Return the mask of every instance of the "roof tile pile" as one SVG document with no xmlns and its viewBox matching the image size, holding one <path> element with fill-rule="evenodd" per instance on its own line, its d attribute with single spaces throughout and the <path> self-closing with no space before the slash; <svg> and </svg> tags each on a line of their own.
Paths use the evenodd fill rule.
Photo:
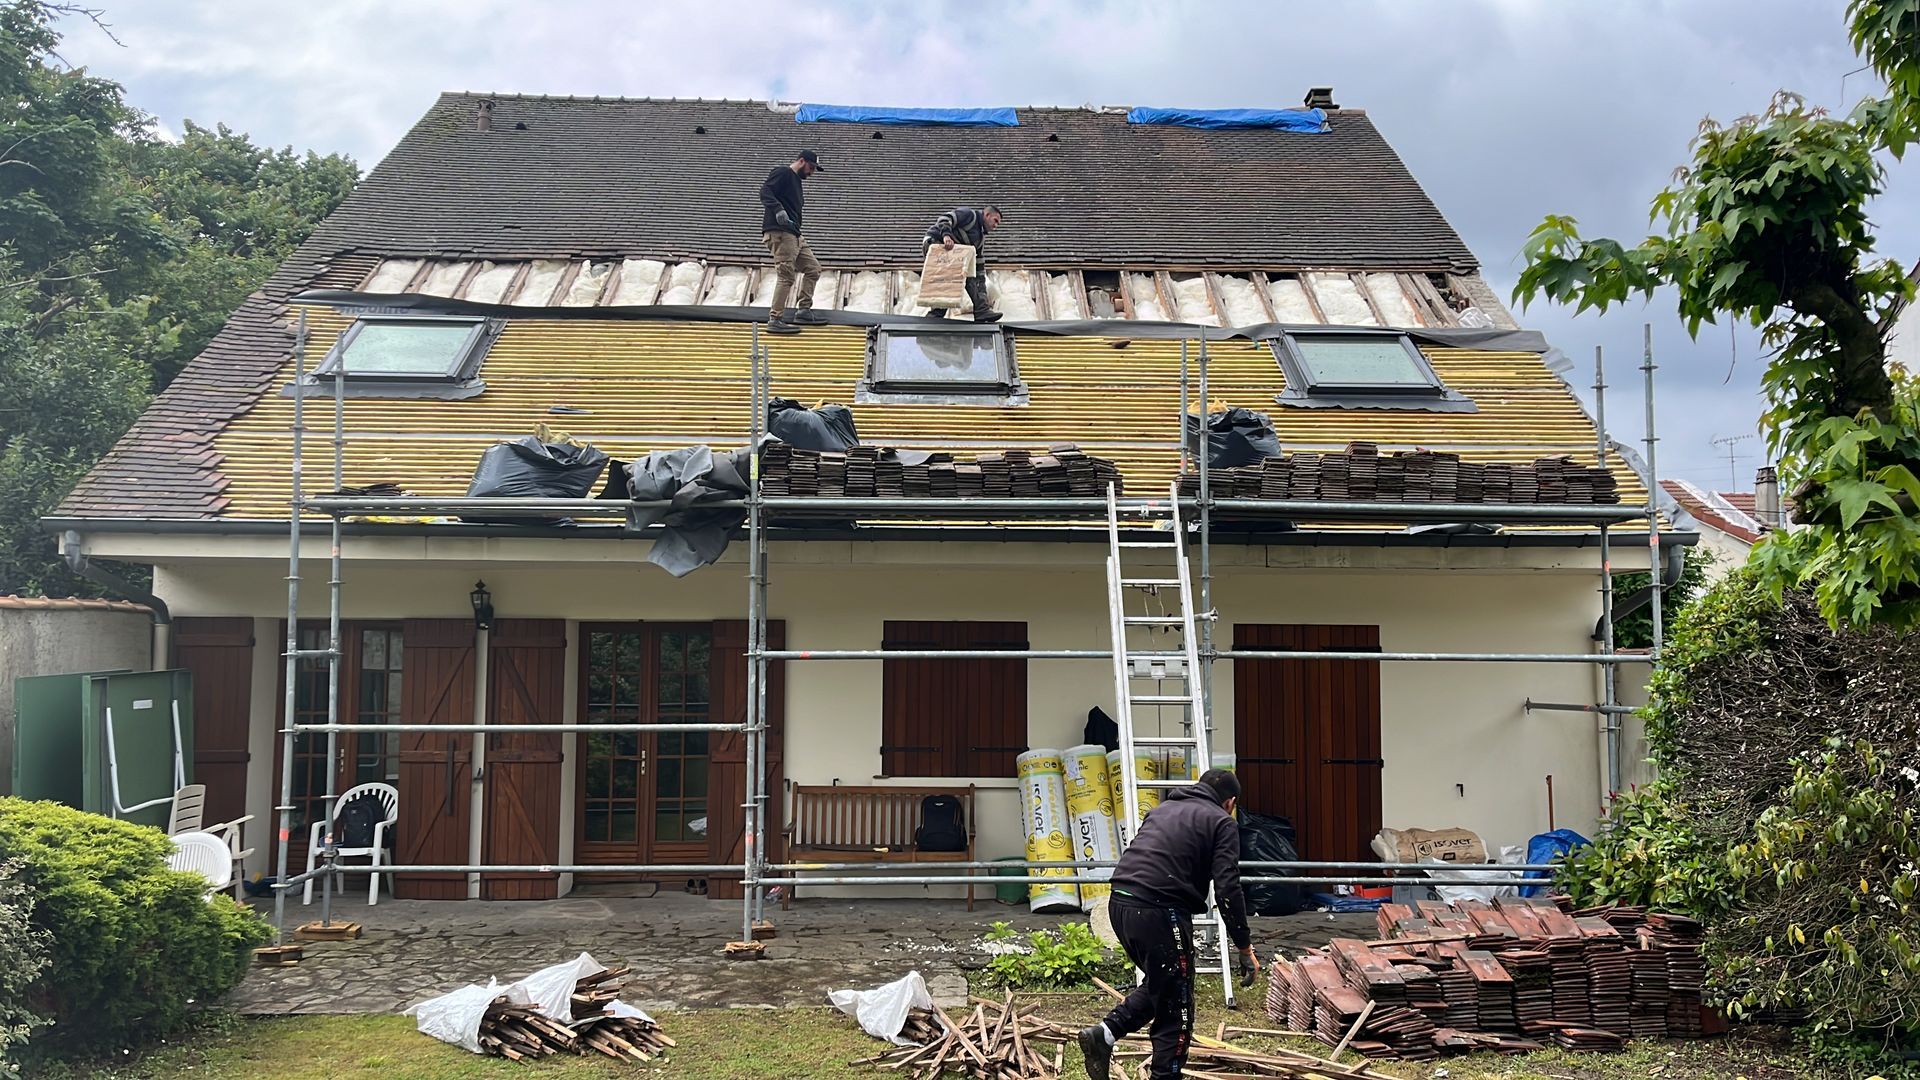
<svg viewBox="0 0 1920 1080">
<path fill-rule="evenodd" d="M 1058 444 L 1043 452 L 1020 449 L 985 452 L 968 459 L 947 453 L 902 453 L 889 448 L 856 445 L 844 453 L 811 451 L 772 441 L 762 449 L 761 474 L 762 492 L 766 496 L 872 498 L 1027 498 L 1104 497 L 1109 484 L 1122 485 L 1121 475 L 1113 461 L 1085 454 L 1074 444 Z"/>
<path fill-rule="evenodd" d="M 1573 912 L 1543 898 L 1504 898 L 1494 902 L 1383 904 L 1378 913 L 1379 941 L 1340 939 L 1291 961 L 1277 956 L 1269 971 L 1266 1007 L 1269 1019 L 1290 1030 L 1309 1031 L 1331 1046 L 1350 1038 L 1349 1046 L 1367 1057 L 1421 1060 L 1476 1051 L 1523 1053 L 1553 1044 L 1572 1050 L 1621 1050 L 1628 1037 L 1698 1037 L 1701 1033 L 1701 927 L 1692 920 L 1623 906 Z"/>
<path fill-rule="evenodd" d="M 1209 487 L 1212 497 L 1239 499 L 1401 502 L 1416 504 L 1514 504 L 1608 505 L 1619 503 L 1618 484 L 1609 469 L 1583 465 L 1566 456 L 1543 457 L 1528 465 L 1464 461 L 1458 454 L 1425 450 L 1402 451 L 1383 456 L 1375 444 L 1355 441 L 1340 453 L 1297 452 L 1264 459 L 1256 465 L 1209 471 Z M 1180 478 L 1182 496 L 1199 496 L 1199 476 L 1191 471 Z"/>
</svg>

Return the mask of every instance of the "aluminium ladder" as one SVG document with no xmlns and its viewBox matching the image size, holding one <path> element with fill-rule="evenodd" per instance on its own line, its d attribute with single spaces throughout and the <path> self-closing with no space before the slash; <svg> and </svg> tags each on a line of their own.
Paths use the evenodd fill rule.
<svg viewBox="0 0 1920 1080">
<path fill-rule="evenodd" d="M 1124 539 L 1116 490 L 1110 484 L 1107 493 L 1109 548 L 1107 570 L 1123 801 L 1120 811 L 1120 848 L 1125 849 L 1138 827 L 1141 789 L 1162 791 L 1195 783 L 1190 776 L 1141 778 L 1135 763 L 1137 749 L 1183 753 L 1193 777 L 1212 766 L 1196 620 L 1214 618 L 1212 611 L 1195 615 L 1184 523 L 1180 514 L 1176 481 L 1165 504 L 1150 502 L 1125 513 L 1144 522 L 1164 523 L 1167 529 L 1128 529 Z M 1207 914 L 1195 920 L 1195 955 L 1217 955 L 1218 967 L 1196 965 L 1196 974 L 1221 974 L 1226 1006 L 1236 1007 L 1231 948 L 1222 916 L 1210 892 Z M 1169 707 L 1178 713 L 1179 734 L 1137 732 L 1134 706 L 1146 706 L 1156 716 Z M 1156 552 L 1171 555 L 1171 567 L 1158 565 Z M 1141 556 L 1125 559 L 1122 552 L 1144 549 Z"/>
</svg>

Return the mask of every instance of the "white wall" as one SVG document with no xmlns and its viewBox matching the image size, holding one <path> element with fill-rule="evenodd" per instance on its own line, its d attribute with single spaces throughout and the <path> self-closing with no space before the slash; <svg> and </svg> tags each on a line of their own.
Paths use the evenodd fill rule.
<svg viewBox="0 0 1920 1080">
<path fill-rule="evenodd" d="M 21 677 L 107 670 L 150 670 L 152 655 L 152 620 L 145 610 L 109 610 L 78 608 L 16 608 L 0 606 L 0 794 L 12 793 L 14 730 L 14 680 Z"/>
<path fill-rule="evenodd" d="M 1215 547 L 1219 645 L 1230 645 L 1234 622 L 1376 624 L 1386 651 L 1588 652 L 1598 605 L 1592 553 L 1557 549 L 1420 549 Z M 1494 844 L 1519 843 L 1546 827 L 1546 775 L 1554 775 L 1558 822 L 1586 831 L 1594 826 L 1605 779 L 1596 722 L 1590 714 L 1523 712 L 1523 699 L 1592 702 L 1596 682 L 1587 664 L 1384 663 L 1382 669 L 1384 822 L 1390 826 L 1465 826 Z M 775 548 L 770 614 L 785 621 L 791 648 L 877 649 L 885 619 L 1024 620 L 1034 649 L 1101 649 L 1108 645 L 1104 577 L 1088 545 L 923 544 L 909 547 L 827 542 Z M 347 618 L 463 617 L 476 573 L 485 575 L 499 617 L 560 617 L 577 621 L 740 618 L 746 606 L 745 566 L 735 558 L 676 581 L 654 568 L 598 558 L 597 541 L 565 541 L 581 558 L 575 564 L 354 561 L 344 577 Z M 787 775 L 796 783 L 872 783 L 879 768 L 881 680 L 877 662 L 792 663 L 788 676 Z M 255 731 L 270 734 L 278 714 L 275 609 L 284 610 L 284 564 L 203 560 L 161 566 L 155 586 L 180 615 L 254 614 L 259 618 Z M 1073 745 L 1091 705 L 1112 710 L 1111 666 L 1103 661 L 1030 661 L 1029 742 L 1037 747 Z M 983 776 L 979 813 L 983 858 L 1020 853 L 1014 781 Z M 1214 699 L 1221 751 L 1233 749 L 1233 665 L 1216 666 Z M 263 814 L 277 787 L 270 744 L 256 752 L 249 807 Z M 315 588 L 304 611 L 324 616 L 325 590 Z"/>
</svg>

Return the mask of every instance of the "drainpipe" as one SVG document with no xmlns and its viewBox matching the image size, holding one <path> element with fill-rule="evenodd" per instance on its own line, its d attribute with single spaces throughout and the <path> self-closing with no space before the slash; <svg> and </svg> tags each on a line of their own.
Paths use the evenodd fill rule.
<svg viewBox="0 0 1920 1080">
<path fill-rule="evenodd" d="M 156 670 L 166 667 L 170 656 L 171 613 L 163 600 L 120 576 L 92 564 L 84 550 L 80 533 L 76 530 L 66 530 L 61 535 L 60 548 L 68 568 L 76 575 L 102 585 L 121 598 L 140 603 L 149 609 L 153 627 L 150 649 L 150 668 Z"/>
</svg>

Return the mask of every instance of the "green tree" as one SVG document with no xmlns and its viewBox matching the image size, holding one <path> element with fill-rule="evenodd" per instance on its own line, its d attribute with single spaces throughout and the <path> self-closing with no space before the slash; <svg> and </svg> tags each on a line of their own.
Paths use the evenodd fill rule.
<svg viewBox="0 0 1920 1080">
<path fill-rule="evenodd" d="M 359 173 L 350 158 L 256 147 L 244 134 L 189 123 L 178 142 L 155 138 L 150 120 L 125 101 L 121 86 L 58 62 L 52 17 L 81 10 L 37 0 L 0 0 L 0 593 L 88 594 L 96 590 L 61 566 L 54 541 L 37 524 L 136 419 L 154 391 L 163 387 L 213 338 L 229 315 L 349 192 Z"/>
<path fill-rule="evenodd" d="M 1887 364 L 1885 340 L 1899 312 L 1914 296 L 1914 283 L 1896 262 L 1878 257 L 1866 206 L 1884 187 L 1883 155 L 1901 156 L 1920 132 L 1920 0 L 1850 0 L 1848 10 L 1853 44 L 1888 87 L 1841 119 L 1782 91 L 1764 113 L 1724 125 L 1705 120 L 1692 146 L 1692 160 L 1651 203 L 1657 232 L 1636 245 L 1582 237 L 1573 218 L 1550 216 L 1533 232 L 1514 297 L 1523 303 L 1541 297 L 1599 311 L 1671 285 L 1690 331 L 1724 316 L 1758 326 L 1774 356 L 1762 378 L 1769 405 L 1761 420 L 1807 529 L 1773 534 L 1757 551 L 1753 563 L 1773 590 L 1810 586 L 1830 623 L 1920 624 L 1920 393 L 1910 375 Z"/>
</svg>

